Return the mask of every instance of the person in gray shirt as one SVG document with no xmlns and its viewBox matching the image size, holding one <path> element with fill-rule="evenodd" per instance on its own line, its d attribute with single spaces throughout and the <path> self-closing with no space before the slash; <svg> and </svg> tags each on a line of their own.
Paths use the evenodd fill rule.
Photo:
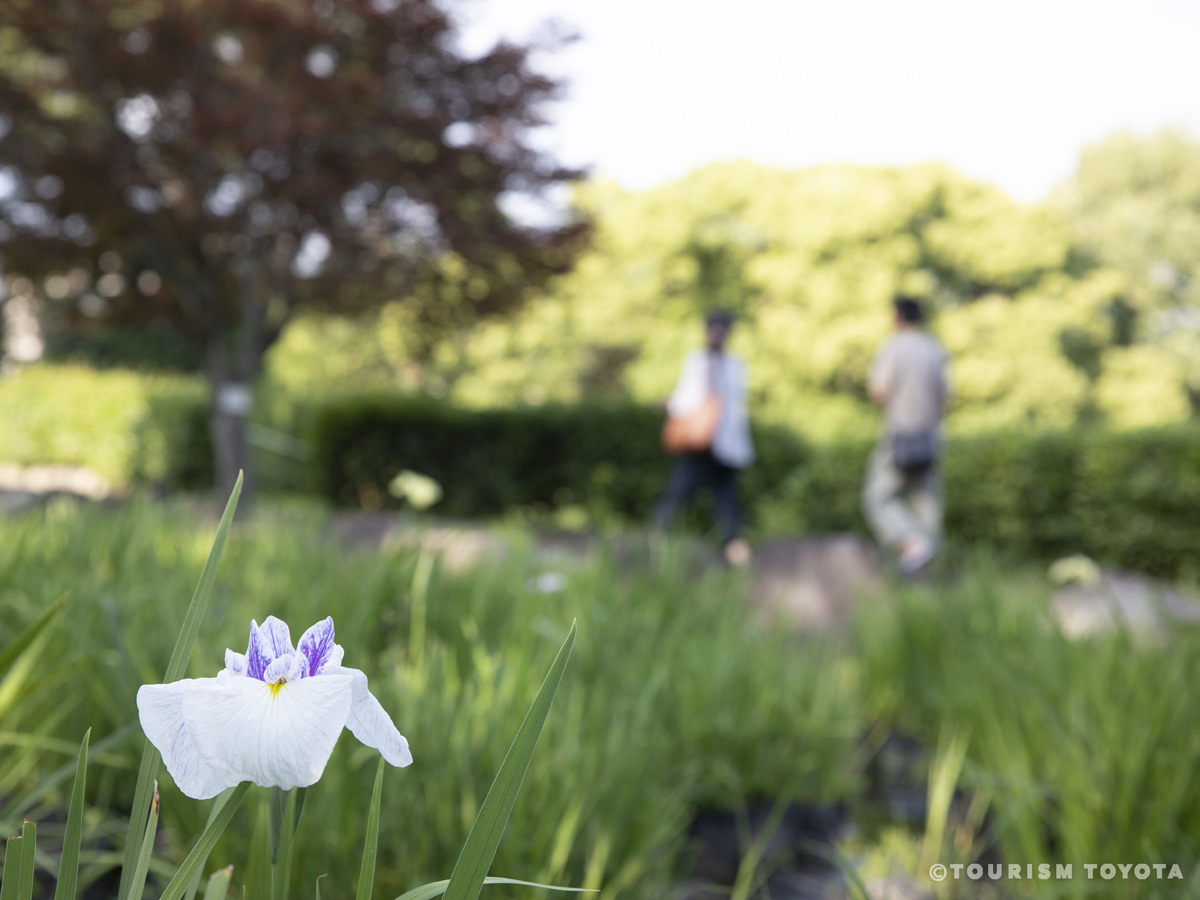
<svg viewBox="0 0 1200 900">
<path fill-rule="evenodd" d="M 948 395 L 946 375 L 947 357 L 939 342 L 925 330 L 922 306 L 913 298 L 901 296 L 894 299 L 894 333 L 879 349 L 871 369 L 867 390 L 872 400 L 883 408 L 884 432 L 868 464 L 862 495 L 863 513 L 880 544 L 895 551 L 901 572 L 916 573 L 934 557 L 941 536 L 943 512 L 941 475 L 938 466 L 941 438 L 941 423 Z"/>
</svg>

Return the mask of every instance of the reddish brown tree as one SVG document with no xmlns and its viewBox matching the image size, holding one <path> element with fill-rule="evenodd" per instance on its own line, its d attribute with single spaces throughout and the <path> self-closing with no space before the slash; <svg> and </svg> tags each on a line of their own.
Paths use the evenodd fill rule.
<svg viewBox="0 0 1200 900">
<path fill-rule="evenodd" d="M 320 303 L 353 310 L 402 296 L 425 298 L 421 315 L 432 325 L 507 310 L 535 285 L 567 266 L 586 227 L 578 221 L 531 228 L 505 214 L 507 199 L 540 192 L 578 176 L 532 148 L 528 140 L 560 86 L 530 67 L 531 47 L 502 43 L 477 59 L 457 51 L 453 21 L 430 0 L 7 0 L 0 8 L 0 246 L 6 270 L 24 275 L 87 299 L 99 314 L 166 321 L 196 347 L 213 390 L 213 428 L 218 487 L 225 492 L 246 463 L 243 390 L 258 374 L 264 354 L 297 308 Z"/>
</svg>

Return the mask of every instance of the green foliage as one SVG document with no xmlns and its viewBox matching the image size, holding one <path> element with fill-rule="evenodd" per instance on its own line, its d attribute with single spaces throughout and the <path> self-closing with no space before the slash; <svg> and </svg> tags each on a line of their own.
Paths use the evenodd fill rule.
<svg viewBox="0 0 1200 900">
<path fill-rule="evenodd" d="M 865 399 L 865 379 L 872 355 L 888 329 L 892 294 L 901 289 L 924 298 L 952 358 L 950 427 L 961 432 L 1025 426 L 1064 428 L 1097 418 L 1122 428 L 1179 421 L 1189 415 L 1188 397 L 1170 347 L 1145 341 L 1136 322 L 1141 306 L 1129 300 L 1129 278 L 1116 263 L 1086 252 L 1059 206 L 1020 206 L 995 188 L 936 165 L 883 169 L 840 165 L 792 172 L 740 162 L 713 166 L 653 190 L 633 194 L 600 182 L 581 187 L 576 202 L 597 222 L 592 248 L 538 300 L 510 320 L 488 322 L 455 334 L 426 353 L 411 344 L 415 321 L 401 304 L 392 304 L 367 323 L 301 319 L 283 339 L 268 362 L 270 378 L 286 393 L 309 396 L 333 384 L 395 387 L 476 408 L 587 401 L 655 403 L 671 390 L 685 352 L 701 342 L 700 311 L 719 304 L 740 311 L 732 345 L 750 364 L 752 415 L 761 422 L 787 425 L 811 440 L 832 440 L 872 431 L 877 415 Z"/>
<path fill-rule="evenodd" d="M 580 523 L 644 522 L 664 485 L 670 461 L 657 446 L 662 414 L 644 407 L 552 407 L 475 411 L 378 396 L 329 406 L 317 416 L 315 467 L 322 494 L 338 504 L 374 508 L 396 504 L 385 491 L 388 481 L 401 469 L 412 468 L 447 486 L 439 511 L 452 516 L 496 516 L 519 508 L 569 521 L 573 509 Z M 1081 552 L 1134 569 L 1170 576 L 1195 569 L 1200 533 L 1193 511 L 1200 507 L 1200 432 L 1192 425 L 1132 432 L 1012 430 L 951 438 L 944 460 L 947 500 L 947 532 L 954 541 L 989 543 L 1031 558 L 1049 558 Z M 866 438 L 811 445 L 782 428 L 758 427 L 755 436 L 760 459 L 741 476 L 740 491 L 751 525 L 760 533 L 863 531 L 859 502 L 862 476 L 874 439 Z"/>
<path fill-rule="evenodd" d="M 375 868 L 378 849 L 379 817 L 382 795 L 382 786 L 385 770 L 385 761 L 381 756 L 377 766 L 375 780 L 368 812 L 363 853 L 356 893 L 356 900 L 370 900 L 374 883 Z M 290 862 L 290 851 L 288 857 Z"/>
<path fill-rule="evenodd" d="M 445 496 L 437 506 L 438 514 L 461 517 L 496 516 L 517 513 L 577 525 L 645 521 L 667 478 L 671 462 L 658 443 L 664 414 L 653 408 L 634 406 L 520 407 L 509 410 L 468 410 L 394 396 L 377 395 L 324 405 L 314 416 L 314 477 L 318 491 L 336 504 L 372 508 L 400 506 L 386 488 L 398 471 L 412 469 L 445 485 Z M 813 460 L 814 450 L 781 427 L 755 427 L 758 460 L 741 481 L 751 520 L 765 528 L 789 531 L 821 524 L 786 514 L 774 502 Z M 832 506 L 846 518 L 854 516 L 855 500 L 848 509 Z M 850 460 L 843 460 L 843 475 L 856 481 L 858 474 L 844 467 Z"/>
<path fill-rule="evenodd" d="M 68 819 L 63 841 L 63 846 L 55 889 L 54 900 L 74 900 L 77 894 L 78 868 L 85 800 L 87 758 L 90 733 L 90 728 L 85 734 L 80 748 L 68 811 Z"/>
<path fill-rule="evenodd" d="M 946 459 L 948 531 L 956 537 L 1004 546 L 1021 555 L 1045 558 L 1080 552 L 1123 566 L 1160 575 L 1195 574 L 1200 537 L 1192 513 L 1200 502 L 1200 468 L 1195 450 L 1200 434 L 1193 426 L 1125 433 L 1092 431 L 994 435 L 954 443 Z"/>
<path fill-rule="evenodd" d="M 32 900 L 35 868 L 36 824 L 25 820 L 19 837 L 8 837 L 6 844 L 4 866 L 4 878 L 0 886 L 0 900 Z"/>
<path fill-rule="evenodd" d="M 208 613 L 217 571 L 241 491 L 242 479 L 240 474 L 216 530 L 213 542 L 183 618 L 162 682 L 167 683 L 179 680 L 187 667 L 201 627 Z M 147 737 L 143 740 L 136 785 L 133 797 L 118 896 L 123 900 L 137 900 L 142 894 L 147 869 L 138 860 L 137 875 L 133 875 L 139 837 L 146 832 L 153 848 L 152 830 L 157 824 L 159 800 L 156 778 L 162 759 Z M 149 809 L 152 825 L 142 826 L 142 819 Z M 153 798 L 149 790 L 153 783 Z"/>
<path fill-rule="evenodd" d="M 42 366 L 30 367 L 0 379 L 0 461 L 27 465 L 53 464 L 86 466 L 117 486 L 137 480 L 156 481 L 180 487 L 194 487 L 211 482 L 211 453 L 208 435 L 206 398 L 200 385 L 193 380 L 115 370 L 99 372 L 80 366 Z"/>
<path fill-rule="evenodd" d="M 477 900 L 503 835 L 560 684 L 577 635 L 577 626 L 573 620 L 567 635 L 514 739 L 486 796 L 452 872 L 444 895 L 452 900 Z"/>
<path fill-rule="evenodd" d="M 330 404 L 317 413 L 314 434 L 316 476 L 321 494 L 343 505 L 374 507 L 399 505 L 386 489 L 395 474 L 406 468 L 431 477 L 446 487 L 438 512 L 453 516 L 500 515 L 514 508 L 540 507 L 546 511 L 572 505 L 584 506 L 597 518 L 644 516 L 648 501 L 660 487 L 666 464 L 656 441 L 662 415 L 645 408 L 586 408 L 553 407 L 474 411 L 455 409 L 444 405 L 379 395 Z"/>
<path fill-rule="evenodd" d="M 1057 192 L 1053 200 L 1071 222 L 1080 251 L 1098 263 L 1112 267 L 1126 275 L 1126 287 L 1122 305 L 1114 309 L 1114 324 L 1127 340 L 1140 340 L 1169 364 L 1174 381 L 1185 378 L 1194 399 L 1200 383 L 1200 250 L 1200 141 L 1183 133 L 1165 130 L 1152 136 L 1119 133 L 1084 149 L 1076 172 Z"/>
<path fill-rule="evenodd" d="M 330 538 L 322 514 L 290 508 L 275 514 L 264 504 L 253 521 L 235 526 L 213 590 L 211 610 L 183 676 L 211 675 L 221 666 L 223 648 L 243 646 L 250 618 L 273 614 L 297 622 L 333 614 L 348 663 L 367 671 L 374 692 L 412 743 L 415 764 L 390 776 L 382 797 L 374 896 L 391 896 L 449 873 L 505 752 L 575 616 L 580 636 L 492 869 L 533 881 L 607 889 L 609 896 L 660 896 L 671 881 L 692 809 L 701 804 L 731 806 L 760 795 L 834 800 L 851 789 L 844 765 L 861 727 L 838 698 L 843 676 L 819 645 L 798 647 L 791 634 L 763 632 L 729 596 L 745 593 L 745 582 L 724 572 L 696 578 L 688 554 L 667 553 L 657 565 L 624 572 L 608 555 L 568 569 L 568 589 L 559 595 L 532 594 L 526 583 L 541 569 L 523 549 L 463 573 L 435 563 L 418 579 L 418 557 L 406 552 L 354 553 Z M 198 521 L 195 506 L 132 502 L 112 511 L 60 501 L 25 517 L 0 519 L 0 623 L 0 643 L 70 584 L 76 607 L 49 632 L 43 658 L 54 660 L 11 728 L 29 729 L 40 712 L 46 740 L 69 734 L 71 744 L 29 756 L 0 744 L 0 774 L 17 788 L 40 783 L 60 752 L 71 768 L 84 723 L 94 726 L 97 776 L 88 778 L 88 801 L 102 807 L 132 793 L 140 742 L 129 735 L 100 754 L 100 743 L 135 719 L 137 685 L 161 679 L 185 605 L 209 549 L 213 523 Z M 319 783 L 308 790 L 295 841 L 293 883 L 310 887 L 322 873 L 344 873 L 343 892 L 362 860 L 364 807 L 376 770 L 377 752 L 343 739 Z M 162 819 L 149 881 L 160 890 L 187 852 L 187 838 L 203 832 L 209 805 L 186 800 L 168 780 L 160 782 Z M 257 873 L 270 868 L 267 847 L 253 839 L 266 792 L 255 792 L 237 813 L 228 810 L 229 832 L 211 848 L 211 868 L 233 864 L 254 897 Z M 116 863 L 111 851 L 98 852 L 86 826 L 79 890 L 95 885 Z M 413 595 L 422 583 L 427 594 L 424 628 L 415 648 Z M 44 691 L 57 714 L 45 717 Z"/>
<path fill-rule="evenodd" d="M 1200 730 L 1179 697 L 1189 696 L 1200 673 L 1200 634 L 1194 626 L 1174 626 L 1170 644 L 1138 642 L 1122 631 L 1073 642 L 1062 635 L 1049 615 L 1048 586 L 992 559 L 976 557 L 964 566 L 962 580 L 952 587 L 908 592 L 875 605 L 859 618 L 857 642 L 866 707 L 882 721 L 934 746 L 948 730 L 968 741 L 966 763 L 959 787 L 987 798 L 992 833 L 1005 860 L 1038 863 L 1117 860 L 1180 864 L 1187 878 L 1197 861 L 1194 835 L 1200 831 Z M 1184 897 L 1181 881 L 1126 885 L 1129 897 Z M 1053 890 L 1081 896 L 1089 886 L 1079 873 L 1074 884 L 1059 883 Z"/>
</svg>

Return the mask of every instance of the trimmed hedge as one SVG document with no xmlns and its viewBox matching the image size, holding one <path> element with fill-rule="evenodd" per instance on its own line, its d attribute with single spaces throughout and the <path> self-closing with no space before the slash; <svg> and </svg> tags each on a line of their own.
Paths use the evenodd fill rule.
<svg viewBox="0 0 1200 900">
<path fill-rule="evenodd" d="M 146 480 L 174 488 L 193 488 L 212 485 L 212 467 L 205 386 L 197 380 L 170 376 L 153 376 L 122 370 L 98 371 L 79 365 L 36 365 L 0 378 L 0 462 L 27 465 L 54 464 L 87 466 L 116 486 Z"/>
<path fill-rule="evenodd" d="M 438 479 L 447 493 L 437 512 L 453 516 L 494 516 L 520 507 L 549 512 L 577 506 L 594 522 L 644 522 L 668 475 L 670 462 L 658 448 L 661 412 L 647 407 L 548 407 L 477 411 L 377 394 L 319 407 L 313 418 L 315 489 L 339 506 L 394 507 L 386 488 L 391 477 L 406 467 Z M 951 439 L 943 464 L 947 497 L 947 532 L 953 540 L 989 543 L 1044 560 L 1079 552 L 1119 565 L 1159 575 L 1200 575 L 1200 427 L 1189 425 L 1135 432 L 1004 432 Z M 783 428 L 755 428 L 759 460 L 740 481 L 748 520 L 755 533 L 864 531 L 859 502 L 862 474 L 873 443 L 864 439 L 814 447 Z"/>
<path fill-rule="evenodd" d="M 660 418 L 653 410 L 638 407 L 613 409 L 527 408 L 508 410 L 468 411 L 431 403 L 371 395 L 322 408 L 316 416 L 313 438 L 318 491 L 339 505 L 374 507 L 397 505 L 387 492 L 388 481 L 403 468 L 436 478 L 447 492 L 437 512 L 454 516 L 491 516 L 519 507 L 549 510 L 582 505 L 595 518 L 641 519 L 662 482 L 667 466 L 656 441 Z"/>
<path fill-rule="evenodd" d="M 395 506 L 386 484 L 400 469 L 410 468 L 439 480 L 446 493 L 435 512 L 456 517 L 496 516 L 519 510 L 589 523 L 644 523 L 667 478 L 671 462 L 658 447 L 661 412 L 648 407 L 549 407 L 472 411 L 382 394 L 297 406 L 294 422 L 315 445 L 308 465 L 257 452 L 261 487 L 295 489 L 301 482 L 341 506 L 383 508 Z M 1003 432 L 951 439 L 944 463 L 947 498 L 947 532 L 952 540 L 990 543 L 1029 557 L 1047 559 L 1078 552 L 1118 565 L 1160 575 L 1200 577 L 1200 425 L 1187 425 L 1135 432 Z M 175 489 L 205 489 L 213 485 L 207 394 L 201 381 L 67 366 L 40 366 L 0 379 L 0 462 L 88 465 L 115 484 L 150 481 Z M 785 428 L 755 428 L 759 460 L 741 479 L 741 492 L 752 534 L 863 532 L 858 493 L 872 441 L 858 439 L 820 446 L 807 443 Z M 697 508 L 689 521 L 706 525 L 705 509 Z"/>
</svg>

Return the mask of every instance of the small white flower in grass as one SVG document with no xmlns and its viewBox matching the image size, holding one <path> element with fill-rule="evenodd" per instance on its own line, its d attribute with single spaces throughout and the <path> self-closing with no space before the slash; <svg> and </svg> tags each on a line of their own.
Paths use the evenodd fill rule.
<svg viewBox="0 0 1200 900">
<path fill-rule="evenodd" d="M 343 648 L 334 643 L 334 624 L 330 617 L 308 629 L 293 649 L 287 624 L 271 616 L 260 626 L 252 620 L 247 654 L 226 650 L 226 667 L 214 678 L 186 679 L 167 684 L 141 686 L 136 697 L 141 724 L 179 788 L 191 798 L 206 799 L 243 781 L 286 789 L 311 785 L 319 779 L 344 726 L 366 745 L 376 748 L 391 765 L 408 766 L 412 761 L 408 744 L 370 691 L 364 672 L 342 666 Z"/>
</svg>

